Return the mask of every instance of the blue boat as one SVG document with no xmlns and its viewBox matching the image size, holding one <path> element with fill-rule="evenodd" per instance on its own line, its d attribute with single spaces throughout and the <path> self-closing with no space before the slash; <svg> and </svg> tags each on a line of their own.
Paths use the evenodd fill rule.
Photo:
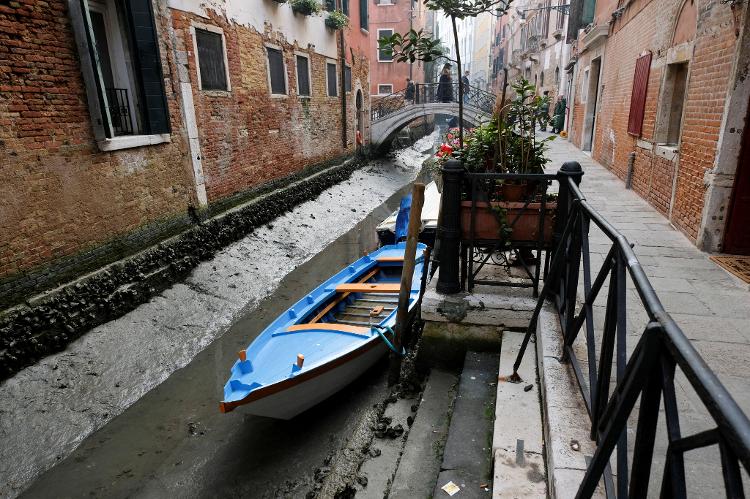
<svg viewBox="0 0 750 499">
<path fill-rule="evenodd" d="M 220 405 L 221 412 L 228 412 L 244 404 L 248 413 L 280 419 L 290 419 L 334 394 L 376 363 L 392 346 L 405 247 L 404 242 L 382 247 L 343 269 L 310 293 L 271 323 L 246 349 L 239 352 L 239 358 L 232 367 L 230 377 L 224 388 L 224 398 Z M 416 264 L 410 290 L 409 311 L 413 312 L 420 296 L 426 245 L 418 244 Z"/>
</svg>

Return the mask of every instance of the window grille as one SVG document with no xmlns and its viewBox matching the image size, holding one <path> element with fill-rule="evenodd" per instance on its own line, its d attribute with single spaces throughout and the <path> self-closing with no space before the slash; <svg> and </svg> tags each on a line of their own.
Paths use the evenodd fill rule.
<svg viewBox="0 0 750 499">
<path fill-rule="evenodd" d="M 221 34 L 201 29 L 195 29 L 196 43 L 198 54 L 198 62 L 202 90 L 228 90 L 226 74 L 226 69 L 224 63 L 224 53 L 223 40 Z"/>
<path fill-rule="evenodd" d="M 338 95 L 337 88 L 337 77 L 336 64 L 332 63 L 326 63 L 327 79 L 327 88 L 328 96 L 334 97 Z"/>
<path fill-rule="evenodd" d="M 310 87 L 310 79 L 308 57 L 297 55 L 296 59 L 297 73 L 298 95 L 303 96 L 311 96 Z"/>
<path fill-rule="evenodd" d="M 271 93 L 279 95 L 286 94 L 286 77 L 282 51 L 267 46 L 268 58 L 268 64 L 270 79 Z"/>
</svg>

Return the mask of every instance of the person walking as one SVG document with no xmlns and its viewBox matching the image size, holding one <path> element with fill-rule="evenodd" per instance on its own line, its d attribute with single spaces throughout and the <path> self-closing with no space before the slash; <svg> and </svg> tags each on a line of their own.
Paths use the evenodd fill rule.
<svg viewBox="0 0 750 499">
<path fill-rule="evenodd" d="M 550 104 L 549 91 L 544 91 L 541 100 L 540 108 L 537 117 L 538 123 L 541 130 L 542 131 L 546 132 L 547 126 L 550 119 L 549 112 Z"/>
<path fill-rule="evenodd" d="M 562 96 L 558 96 L 558 97 L 553 113 L 553 120 L 552 129 L 553 133 L 559 134 L 563 130 L 566 110 L 566 99 Z"/>
<path fill-rule="evenodd" d="M 440 76 L 436 96 L 436 100 L 439 102 L 453 102 L 453 88 L 451 74 L 451 66 L 447 63 L 443 68 L 442 72 Z"/>
<path fill-rule="evenodd" d="M 462 78 L 463 88 L 463 100 L 464 104 L 468 104 L 469 100 L 470 81 L 469 78 L 470 71 L 466 70 Z"/>
<path fill-rule="evenodd" d="M 415 86 L 413 82 L 412 82 L 410 78 L 406 78 L 407 86 L 406 84 L 405 96 L 405 100 L 409 102 L 413 102 L 414 101 L 415 91 Z"/>
</svg>

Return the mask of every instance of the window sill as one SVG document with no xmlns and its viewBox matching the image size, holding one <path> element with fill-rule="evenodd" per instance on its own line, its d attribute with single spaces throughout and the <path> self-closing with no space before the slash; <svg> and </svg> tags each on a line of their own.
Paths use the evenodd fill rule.
<svg viewBox="0 0 750 499">
<path fill-rule="evenodd" d="M 276 99 L 280 99 L 287 98 L 288 96 L 288 94 L 270 94 L 270 97 Z"/>
<path fill-rule="evenodd" d="M 124 136 L 100 140 L 96 141 L 98 146 L 101 151 L 106 152 L 132 148 L 165 143 L 171 143 L 171 134 L 155 134 L 153 135 L 144 135 Z"/>
<path fill-rule="evenodd" d="M 668 160 L 669 161 L 674 161 L 679 154 L 679 147 L 676 145 L 661 144 L 657 144 L 654 150 L 654 152 L 656 155 Z"/>
<path fill-rule="evenodd" d="M 205 95 L 209 97 L 231 97 L 232 95 L 231 90 L 202 89 L 201 87 L 200 91 Z"/>
</svg>

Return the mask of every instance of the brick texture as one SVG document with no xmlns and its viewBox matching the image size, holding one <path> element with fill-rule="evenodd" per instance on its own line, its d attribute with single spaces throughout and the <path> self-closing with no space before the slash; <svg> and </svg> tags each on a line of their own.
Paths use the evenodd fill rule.
<svg viewBox="0 0 750 499">
<path fill-rule="evenodd" d="M 208 10 L 208 18 L 154 4 L 164 82 L 172 130 L 170 143 L 102 153 L 96 144 L 77 49 L 65 0 L 0 1 L 0 172 L 4 181 L 0 190 L 0 293 L 17 281 L 35 280 L 24 285 L 39 292 L 50 279 L 42 274 L 62 265 L 67 269 L 65 277 L 123 257 L 122 251 L 97 251 L 101 248 L 121 247 L 118 241 L 127 239 L 130 253 L 183 229 L 191 221 L 187 215 L 197 206 L 196 186 L 184 122 L 180 83 L 186 75 L 191 84 L 209 207 L 234 199 L 261 186 L 355 151 L 356 91 L 361 88 L 365 139 L 369 125 L 369 38 L 356 27 L 346 30 L 345 39 L 354 42 L 344 50 L 352 70 L 353 91 L 347 94 L 347 144 L 342 143 L 341 85 L 337 97 L 327 97 L 325 63 L 331 60 L 282 36 L 267 23 L 264 33 L 228 20 L 224 14 Z M 231 92 L 200 91 L 190 26 L 193 21 L 224 29 L 231 86 Z M 278 98 L 270 96 L 265 48 L 267 43 L 282 47 L 286 65 L 289 96 Z M 312 97 L 306 100 L 296 96 L 296 52 L 310 56 Z"/>
<path fill-rule="evenodd" d="M 642 139 L 653 142 L 654 137 L 658 102 L 668 50 L 671 46 L 675 22 L 682 6 L 682 0 L 638 0 L 629 4 L 618 20 L 612 24 L 606 44 L 601 81 L 603 86 L 597 118 L 592 157 L 624 179 L 627 174 L 628 157 L 631 152 L 636 152 L 633 174 L 633 188 L 661 212 L 671 216 L 672 222 L 692 239 L 696 238 L 702 215 L 705 189 L 703 183 L 704 172 L 713 166 L 732 64 L 737 48 L 730 7 L 724 4 L 697 0 L 698 20 L 692 56 L 690 60 L 679 155 L 673 162 L 655 155 L 650 150 L 637 147 L 637 138 L 626 133 L 635 64 L 639 55 L 646 50 L 652 51 L 653 57 L 647 92 Z M 572 142 L 581 147 L 584 107 L 577 98 L 574 104 L 574 120 L 571 132 Z M 582 73 L 578 73 L 577 96 L 581 91 Z M 674 206 L 670 206 L 675 184 Z"/>
</svg>

